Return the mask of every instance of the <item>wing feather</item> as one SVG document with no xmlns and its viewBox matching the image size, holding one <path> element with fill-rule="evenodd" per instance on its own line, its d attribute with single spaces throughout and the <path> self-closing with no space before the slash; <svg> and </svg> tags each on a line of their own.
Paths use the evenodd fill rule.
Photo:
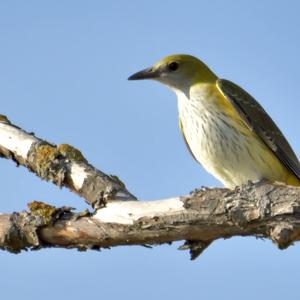
<svg viewBox="0 0 300 300">
<path fill-rule="evenodd" d="M 295 153 L 294 152 L 286 139 L 280 130 L 263 108 L 252 96 L 240 87 L 232 82 L 220 78 L 217 82 L 217 86 L 227 100 L 229 100 L 236 110 L 252 131 L 254 131 L 273 152 L 277 157 L 290 171 L 294 173 L 297 178 L 300 179 L 300 164 Z"/>
</svg>

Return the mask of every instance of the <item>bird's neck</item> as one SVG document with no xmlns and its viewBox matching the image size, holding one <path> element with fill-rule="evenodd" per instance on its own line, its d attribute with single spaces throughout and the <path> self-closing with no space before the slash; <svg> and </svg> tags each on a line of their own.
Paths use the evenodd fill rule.
<svg viewBox="0 0 300 300">
<path fill-rule="evenodd" d="M 214 102 L 218 101 L 218 96 L 217 98 L 218 91 L 215 84 L 209 83 L 198 83 L 184 89 L 173 89 L 175 92 L 177 96 L 178 100 L 179 108 L 182 107 L 191 105 L 196 102 L 197 102 L 199 106 L 204 106 L 204 107 L 216 104 Z"/>
</svg>

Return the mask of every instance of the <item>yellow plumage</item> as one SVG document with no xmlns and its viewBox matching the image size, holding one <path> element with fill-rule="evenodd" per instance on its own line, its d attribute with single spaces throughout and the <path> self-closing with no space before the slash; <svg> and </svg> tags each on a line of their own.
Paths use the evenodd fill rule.
<svg viewBox="0 0 300 300">
<path fill-rule="evenodd" d="M 222 182 L 226 187 L 231 188 L 245 183 L 249 180 L 254 181 L 261 179 L 284 182 L 288 184 L 295 184 L 300 185 L 299 181 L 278 159 L 274 154 L 257 135 L 255 132 L 251 131 L 232 105 L 226 99 L 217 88 L 215 84 L 204 84 L 201 86 L 195 86 L 190 92 L 190 97 L 188 100 L 185 95 L 178 92 L 179 108 L 179 113 L 182 132 L 188 145 L 196 160 L 202 164 L 206 170 Z"/>
<path fill-rule="evenodd" d="M 295 154 L 276 125 L 259 104 L 246 92 L 234 84 L 225 80 L 221 80 L 202 62 L 196 58 L 188 55 L 175 55 L 167 57 L 151 68 L 133 75 L 130 79 L 143 79 L 150 78 L 160 81 L 168 86 L 177 93 L 180 125 L 186 143 L 194 157 L 209 172 L 222 182 L 226 187 L 231 188 L 245 183 L 250 180 L 255 181 L 265 179 L 274 182 L 282 182 L 287 184 L 300 186 L 300 166 Z"/>
</svg>

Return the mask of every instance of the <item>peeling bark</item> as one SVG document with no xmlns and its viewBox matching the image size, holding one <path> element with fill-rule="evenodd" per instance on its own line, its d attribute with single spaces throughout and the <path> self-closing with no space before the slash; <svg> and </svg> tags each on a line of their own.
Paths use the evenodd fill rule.
<svg viewBox="0 0 300 300">
<path fill-rule="evenodd" d="M 92 213 L 86 212 L 75 213 L 68 207 L 57 208 L 41 202 L 29 203 L 29 211 L 18 213 L 0 215 L 0 248 L 17 254 L 22 250 L 52 247 L 76 248 L 80 250 L 95 249 L 124 245 L 154 245 L 182 240 L 187 241 L 180 248 L 190 250 L 193 260 L 216 239 L 238 236 L 255 236 L 271 239 L 282 250 L 300 239 L 300 188 L 277 184 L 273 185 L 263 182 L 237 187 L 234 191 L 226 189 L 199 189 L 187 196 L 149 202 L 135 201 L 136 199 L 116 176 L 106 175 L 89 164 L 80 151 L 69 145 L 64 144 L 56 146 L 38 138 L 14 125 L 4 116 L 0 116 L 0 156 L 14 161 L 19 165 L 23 165 L 43 179 L 53 182 L 59 187 L 64 186 L 82 197 L 96 210 Z"/>
<path fill-rule="evenodd" d="M 128 201 L 111 202 L 91 216 L 79 216 L 66 209 L 60 209 L 59 218 L 57 212 L 53 212 L 54 219 L 47 223 L 41 222 L 36 213 L 27 212 L 11 215 L 0 215 L 0 247 L 9 251 L 18 252 L 23 249 L 50 247 L 76 248 L 81 250 L 105 248 L 122 245 L 154 245 L 182 240 L 190 241 L 180 249 L 191 249 L 193 259 L 216 239 L 237 236 L 254 236 L 271 239 L 280 249 L 284 249 L 300 238 L 300 188 L 281 185 L 273 185 L 265 183 L 243 185 L 234 191 L 226 189 L 205 189 L 197 190 L 188 196 L 166 200 L 152 201 L 149 209 L 147 202 Z"/>
<path fill-rule="evenodd" d="M 33 133 L 28 133 L 20 128 L 10 123 L 7 119 L 0 116 L 0 156 L 14 161 L 18 164 L 26 167 L 41 178 L 52 182 L 60 187 L 63 186 L 68 188 L 72 191 L 84 198 L 86 202 L 96 208 L 103 206 L 107 200 L 132 200 L 136 199 L 126 188 L 124 184 L 115 176 L 110 176 L 105 174 L 88 163 L 79 150 L 67 144 L 62 144 L 57 146 L 39 138 L 35 137 Z"/>
</svg>

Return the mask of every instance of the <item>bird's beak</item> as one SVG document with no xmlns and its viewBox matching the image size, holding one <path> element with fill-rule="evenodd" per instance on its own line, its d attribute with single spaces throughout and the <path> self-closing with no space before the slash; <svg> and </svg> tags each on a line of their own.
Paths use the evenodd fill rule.
<svg viewBox="0 0 300 300">
<path fill-rule="evenodd" d="M 130 80 L 136 80 L 151 79 L 155 79 L 159 77 L 160 75 L 159 69 L 155 69 L 152 67 L 148 68 L 147 68 L 132 75 L 127 79 Z"/>
</svg>

